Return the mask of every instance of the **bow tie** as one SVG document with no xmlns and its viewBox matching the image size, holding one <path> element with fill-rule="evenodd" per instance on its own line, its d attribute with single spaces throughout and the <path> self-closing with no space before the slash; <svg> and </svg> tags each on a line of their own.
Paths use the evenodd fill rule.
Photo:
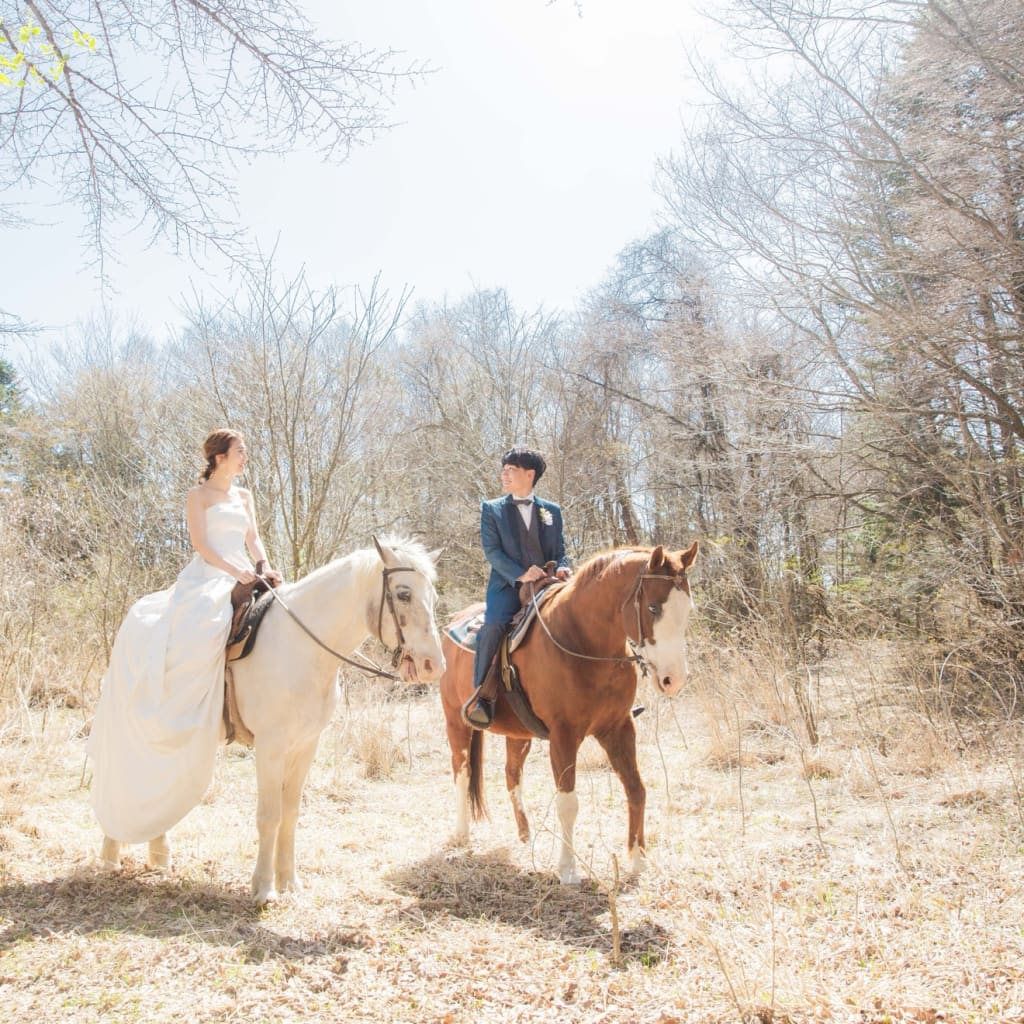
<svg viewBox="0 0 1024 1024">
<path fill-rule="evenodd" d="M 521 499 L 513 498 L 513 503 L 517 505 L 533 505 L 533 498 L 527 498 Z"/>
</svg>

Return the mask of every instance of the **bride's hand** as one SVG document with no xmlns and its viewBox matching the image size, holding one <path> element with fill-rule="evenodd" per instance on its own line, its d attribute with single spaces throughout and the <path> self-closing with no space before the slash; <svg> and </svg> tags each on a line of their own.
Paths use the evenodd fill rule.
<svg viewBox="0 0 1024 1024">
<path fill-rule="evenodd" d="M 253 583 L 256 579 L 255 573 L 247 569 L 242 569 L 234 571 L 234 577 L 239 583 L 246 584 Z"/>
</svg>

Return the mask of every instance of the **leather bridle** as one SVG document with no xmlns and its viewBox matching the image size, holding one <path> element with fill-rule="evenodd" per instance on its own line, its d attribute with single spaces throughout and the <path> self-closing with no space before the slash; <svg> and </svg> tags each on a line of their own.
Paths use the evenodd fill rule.
<svg viewBox="0 0 1024 1024">
<path fill-rule="evenodd" d="M 673 588 L 682 590 L 687 587 L 686 569 L 681 569 L 672 576 L 646 572 L 641 569 L 632 588 L 622 603 L 621 610 L 625 612 L 627 604 L 633 600 L 637 616 L 637 641 L 630 637 L 627 630 L 627 643 L 632 653 L 628 656 L 595 656 L 568 649 L 556 640 L 540 613 L 536 591 L 532 593 L 531 601 L 536 612 L 536 616 L 548 638 L 556 648 L 569 656 L 583 660 L 601 662 L 632 663 L 639 666 L 644 677 L 648 675 L 651 667 L 649 661 L 641 652 L 644 642 L 642 619 L 642 600 L 644 583 L 649 580 L 657 580 L 670 583 Z"/>
<path fill-rule="evenodd" d="M 399 617 L 395 607 L 394 596 L 389 585 L 389 579 L 392 574 L 400 572 L 416 572 L 416 568 L 400 566 L 396 567 L 385 567 L 382 571 L 382 593 L 378 611 L 377 639 L 388 653 L 392 656 L 392 668 L 397 668 L 405 651 L 405 640 Z M 395 629 L 398 643 L 394 649 L 388 647 L 383 638 L 383 614 L 385 603 L 390 612 Z"/>
<path fill-rule="evenodd" d="M 683 590 L 688 587 L 686 569 L 681 569 L 671 576 L 654 573 L 648 573 L 641 570 L 632 589 L 623 602 L 621 609 L 624 612 L 629 601 L 633 599 L 637 620 L 637 638 L 635 642 L 626 635 L 630 643 L 634 643 L 638 646 L 643 646 L 645 642 L 642 622 L 643 584 L 648 580 L 658 580 L 669 583 L 674 589 Z"/>
<path fill-rule="evenodd" d="M 382 594 L 378 613 L 377 639 L 392 658 L 392 668 L 397 668 L 405 653 L 405 638 L 394 604 L 394 598 L 389 585 L 389 577 L 396 572 L 418 572 L 416 568 L 403 566 L 393 567 L 385 566 L 382 570 Z M 369 664 L 363 664 L 335 650 L 325 643 L 310 630 L 277 593 L 275 588 L 270 588 L 270 593 L 288 615 L 317 645 L 337 659 L 367 674 L 389 679 L 393 681 L 402 681 L 400 676 L 382 669 L 366 658 Z M 383 611 L 385 603 L 388 606 L 395 626 L 398 646 L 391 649 L 383 639 Z"/>
</svg>

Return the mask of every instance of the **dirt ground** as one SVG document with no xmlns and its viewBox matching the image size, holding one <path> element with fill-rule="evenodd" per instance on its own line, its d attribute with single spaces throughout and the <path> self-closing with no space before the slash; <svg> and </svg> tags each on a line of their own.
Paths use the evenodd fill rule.
<svg viewBox="0 0 1024 1024">
<path fill-rule="evenodd" d="M 94 866 L 100 837 L 90 811 L 81 711 L 24 709 L 10 715 L 0 735 L 0 1020 L 50 1022 L 536 1022 L 990 1022 L 1024 1021 L 1022 749 L 1015 729 L 953 751 L 911 716 L 889 715 L 885 728 L 838 729 L 827 717 L 813 751 L 789 729 L 744 713 L 730 742 L 725 704 L 697 694 L 650 705 L 639 721 L 641 769 L 648 787 L 648 870 L 637 880 L 614 878 L 625 859 L 625 799 L 595 744 L 582 750 L 576 844 L 585 879 L 581 887 L 560 887 L 553 787 L 543 742 L 529 756 L 524 793 L 535 836 L 520 845 L 504 790 L 502 741 L 488 741 L 486 778 L 492 819 L 476 826 L 468 850 L 447 845 L 454 825 L 454 802 L 438 694 L 392 695 L 370 689 L 354 692 L 325 734 L 307 788 L 296 848 L 306 888 L 258 911 L 248 888 L 256 850 L 253 752 L 235 746 L 222 752 L 212 792 L 172 833 L 175 867 L 169 876 L 144 869 L 145 848 L 130 847 L 121 873 L 105 875 Z"/>
</svg>

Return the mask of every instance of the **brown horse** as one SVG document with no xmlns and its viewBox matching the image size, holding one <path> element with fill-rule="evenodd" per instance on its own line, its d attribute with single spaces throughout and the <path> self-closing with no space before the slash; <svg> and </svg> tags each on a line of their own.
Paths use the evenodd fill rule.
<svg viewBox="0 0 1024 1024">
<path fill-rule="evenodd" d="M 625 790 L 628 803 L 628 852 L 633 872 L 641 870 L 644 847 L 645 789 L 637 768 L 635 730 L 631 711 L 637 690 L 637 666 L 652 674 L 656 688 L 666 695 L 675 695 L 687 681 L 686 628 L 693 605 L 686 573 L 697 557 L 696 541 L 688 549 L 672 553 L 659 546 L 652 549 L 616 549 L 597 555 L 585 563 L 570 581 L 557 589 L 540 606 L 539 617 L 511 657 L 533 711 L 549 731 L 550 760 L 557 791 L 556 804 L 561 827 L 560 880 L 566 884 L 578 882 L 573 845 L 573 831 L 578 809 L 575 782 L 577 751 L 585 737 L 592 734 L 604 749 Z M 468 843 L 470 808 L 476 821 L 486 814 L 482 785 L 483 735 L 465 725 L 459 709 L 472 693 L 473 653 L 455 642 L 446 631 L 442 643 L 447 666 L 440 683 L 458 802 L 455 842 Z M 521 841 L 528 841 L 530 830 L 521 797 L 522 768 L 533 737 L 516 716 L 500 688 L 490 732 L 506 736 L 506 778 Z"/>
</svg>

